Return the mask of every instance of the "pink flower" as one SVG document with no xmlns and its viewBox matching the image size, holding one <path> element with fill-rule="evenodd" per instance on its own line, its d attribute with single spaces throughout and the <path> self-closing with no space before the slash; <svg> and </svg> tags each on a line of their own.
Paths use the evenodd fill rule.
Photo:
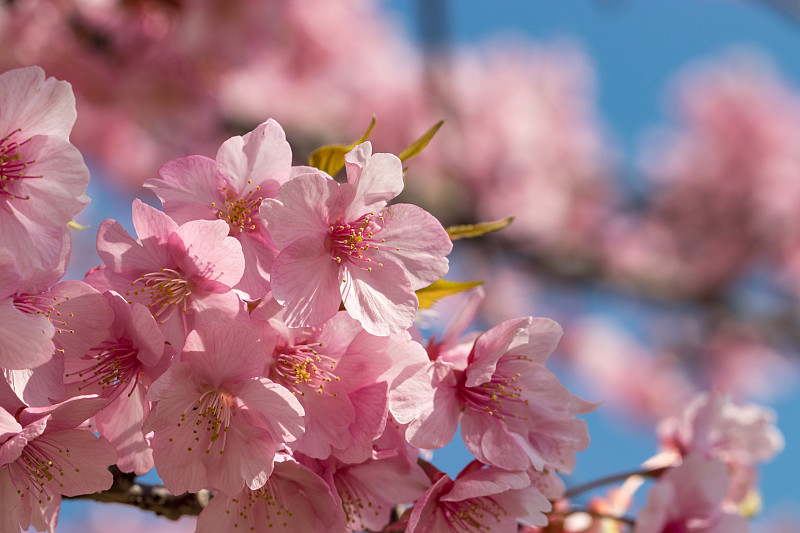
<svg viewBox="0 0 800 533">
<path fill-rule="evenodd" d="M 261 376 L 264 366 L 264 356 L 258 336 L 248 325 L 238 322 L 204 324 L 189 334 L 179 363 L 173 365 L 150 387 L 148 398 L 159 402 L 145 425 L 145 431 L 155 430 L 152 442 L 155 465 L 167 488 L 175 494 L 214 487 L 232 496 L 240 493 L 245 485 L 254 490 L 263 487 L 272 471 L 275 454 L 287 443 L 293 442 L 303 434 L 303 408 L 289 391 Z"/>
<path fill-rule="evenodd" d="M 421 497 L 430 485 L 428 478 L 418 464 L 416 453 L 412 456 L 406 453 L 406 445 L 400 436 L 394 447 L 386 447 L 387 441 L 386 434 L 392 432 L 388 428 L 386 433 L 377 442 L 370 458 L 360 463 L 346 464 L 332 456 L 324 461 L 307 459 L 301 456 L 298 459 L 312 468 L 335 489 L 337 500 L 345 512 L 348 531 L 381 531 L 390 521 L 392 509 L 395 505 L 411 503 Z"/>
<path fill-rule="evenodd" d="M 398 385 L 392 395 L 392 414 L 399 423 L 408 424 L 406 435 L 411 444 L 423 448 L 441 448 L 452 439 L 460 419 L 462 437 L 466 446 L 481 462 L 511 470 L 524 470 L 532 466 L 539 471 L 546 468 L 569 473 L 575 465 L 575 452 L 587 448 L 589 440 L 586 424 L 574 416 L 591 410 L 596 406 L 571 394 L 545 366 L 561 335 L 561 326 L 549 319 L 528 317 L 503 322 L 477 338 L 469 355 L 465 370 L 460 370 L 455 363 L 435 360 Z"/>
<path fill-rule="evenodd" d="M 127 300 L 145 305 L 158 320 L 167 341 L 180 350 L 187 332 L 200 324 L 216 320 L 231 320 L 243 312 L 243 304 L 232 289 L 241 279 L 244 268 L 244 261 L 239 242 L 228 235 L 230 227 L 222 221 L 195 220 L 179 225 L 165 214 L 137 200 L 133 202 L 133 223 L 140 240 L 134 240 L 116 221 L 109 219 L 103 222 L 98 230 L 97 245 L 98 253 L 105 263 L 105 268 L 96 269 L 85 278 L 88 283 L 102 291 L 115 290 Z"/>
<path fill-rule="evenodd" d="M 402 163 L 392 154 L 372 154 L 371 143 L 364 142 L 345 156 L 348 183 L 340 184 L 322 172 L 299 175 L 282 186 L 276 198 L 263 201 L 261 211 L 273 239 L 281 251 L 273 264 L 271 281 L 274 298 L 286 307 L 285 320 L 290 327 L 317 325 L 334 316 L 342 302 L 350 316 L 360 321 L 365 330 L 377 336 L 400 332 L 412 325 L 418 305 L 414 291 L 435 281 L 447 272 L 448 262 L 445 257 L 453 247 L 440 223 L 428 213 L 416 206 L 405 204 L 385 205 L 403 189 Z"/>
<path fill-rule="evenodd" d="M 755 404 L 737 405 L 724 395 L 717 393 L 710 394 L 702 393 L 697 395 L 680 415 L 663 420 L 659 425 L 658 432 L 663 447 L 669 455 L 680 457 L 695 454 L 708 459 L 718 459 L 726 465 L 731 478 L 731 485 L 728 498 L 735 502 L 741 501 L 753 487 L 756 481 L 758 464 L 772 460 L 784 447 L 784 437 L 775 425 L 775 414 L 769 409 Z"/>
<path fill-rule="evenodd" d="M 347 462 L 360 462 L 371 456 L 373 440 L 383 432 L 388 411 L 388 381 L 379 377 L 394 364 L 388 353 L 390 337 L 377 337 L 366 332 L 359 323 L 341 311 L 320 327 L 308 328 L 287 328 L 279 317 L 271 319 L 262 338 L 273 344 L 264 375 L 292 392 L 304 408 L 305 434 L 292 448 L 314 458 L 325 459 L 332 454 Z"/>
<path fill-rule="evenodd" d="M 267 232 L 264 222 L 258 215 L 263 198 L 275 198 L 281 184 L 290 178 L 292 157 L 290 147 L 280 126 L 274 120 L 268 120 L 246 135 L 229 138 L 218 150 L 216 160 L 201 156 L 192 156 L 167 162 L 159 171 L 161 179 L 149 179 L 144 186 L 153 190 L 161 200 L 165 212 L 179 224 L 198 219 L 214 220 L 219 219 L 226 221 L 230 227 L 229 234 L 240 241 L 245 259 L 245 270 L 242 279 L 236 286 L 254 300 L 263 297 L 269 290 L 269 275 L 277 250 Z"/>
<path fill-rule="evenodd" d="M 14 391 L 30 405 L 51 405 L 50 399 L 64 398 L 64 388 L 61 378 L 63 371 L 63 356 L 83 353 L 106 336 L 111 322 L 110 310 L 102 294 L 84 282 L 76 281 L 55 282 L 63 273 L 63 268 L 51 272 L 34 269 L 27 272 L 24 279 L 5 250 L 0 250 L 0 268 L 3 272 L 0 281 L 0 367 L 4 369 Z"/>
<path fill-rule="evenodd" d="M 500 533 L 517 533 L 518 521 L 530 525 L 547 525 L 545 513 L 551 510 L 551 504 L 538 490 L 530 485 L 530 480 L 525 472 L 511 472 L 492 467 L 486 467 L 477 461 L 473 461 L 453 480 L 441 472 L 434 472 L 432 476 L 433 486 L 415 503 L 408 520 L 407 533 L 446 533 L 482 531 L 490 531 Z"/>
<path fill-rule="evenodd" d="M 685 458 L 683 464 L 667 471 L 650 490 L 647 505 L 638 513 L 634 533 L 670 533 L 674 532 L 697 533 L 744 533 L 749 531 L 747 520 L 740 515 L 724 512 L 720 505 L 727 491 L 728 485 L 728 478 L 725 467 L 720 461 L 712 460 L 708 461 L 696 455 L 691 455 Z"/>
<path fill-rule="evenodd" d="M 10 71 L 0 74 L 0 201 L 0 246 L 12 252 L 23 271 L 33 268 L 54 268 L 61 249 L 70 242 L 65 240 L 65 225 L 90 201 L 84 193 L 88 184 L 89 174 L 81 154 L 69 141 L 69 135 L 76 118 L 75 101 L 69 83 L 45 77 L 42 68 L 30 67 Z"/>
<path fill-rule="evenodd" d="M 117 450 L 119 455 L 117 465 L 123 472 L 145 473 L 153 468 L 152 452 L 142 432 L 142 425 L 150 410 L 150 403 L 146 397 L 149 386 L 167 367 L 176 351 L 171 346 L 167 345 L 155 319 L 143 305 L 137 303 L 129 304 L 115 292 L 105 292 L 109 307 L 109 316 L 114 315 L 110 333 L 103 341 L 79 354 L 69 353 L 65 361 L 65 380 L 70 390 L 79 394 L 95 393 L 102 397 L 108 398 L 109 402 L 95 417 L 95 423 L 99 434 L 108 439 Z"/>
<path fill-rule="evenodd" d="M 102 438 L 98 439 L 92 432 L 76 428 L 95 413 L 106 400 L 87 397 L 77 397 L 55 405 L 41 408 L 27 408 L 20 402 L 10 405 L 8 392 L 0 394 L 3 399 L 0 409 L 0 503 L 4 511 L 0 514 L 0 531 L 7 532 L 25 530 L 32 526 L 39 531 L 54 531 L 62 495 L 73 496 L 106 490 L 112 485 L 112 476 L 107 467 L 115 462 L 116 454 L 113 447 Z M 16 419 L 10 413 L 19 412 Z M 0 387 L 7 385 L 1 380 Z"/>
<path fill-rule="evenodd" d="M 197 533 L 215 533 L 241 530 L 259 533 L 283 533 L 321 531 L 342 533 L 346 531 L 344 513 L 334 497 L 331 487 L 311 470 L 287 456 L 280 456 L 271 475 L 264 485 L 255 490 L 246 488 L 233 497 L 219 494 L 214 497 L 198 518 Z"/>
</svg>

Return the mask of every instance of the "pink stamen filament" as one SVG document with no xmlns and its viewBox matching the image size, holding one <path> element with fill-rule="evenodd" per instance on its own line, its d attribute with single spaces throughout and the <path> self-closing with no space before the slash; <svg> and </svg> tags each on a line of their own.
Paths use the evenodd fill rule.
<svg viewBox="0 0 800 533">
<path fill-rule="evenodd" d="M 502 370 L 498 369 L 489 381 L 476 387 L 466 387 L 463 383 L 467 377 L 463 376 L 459 388 L 459 396 L 462 402 L 469 408 L 505 419 L 507 417 L 520 418 L 518 412 L 522 404 L 527 407 L 530 402 L 522 397 L 523 389 L 514 383 L 520 374 L 507 375 Z M 506 401 L 511 405 L 503 405 Z"/>
<path fill-rule="evenodd" d="M 95 363 L 80 371 L 66 374 L 66 378 L 77 375 L 81 379 L 82 385 L 78 387 L 79 392 L 89 386 L 99 386 L 103 393 L 110 388 L 109 398 L 116 398 L 129 388 L 128 396 L 130 397 L 138 384 L 138 378 L 142 365 L 138 358 L 138 351 L 125 341 L 104 342 L 103 347 L 97 349 L 94 355 L 88 354 L 84 357 L 93 359 Z"/>
<path fill-rule="evenodd" d="M 456 502 L 440 501 L 439 505 L 448 523 L 453 531 L 467 531 L 484 532 L 493 530 L 493 524 L 486 525 L 486 519 L 494 518 L 495 522 L 500 523 L 500 517 L 508 513 L 495 500 L 489 497 L 481 497 Z"/>
<path fill-rule="evenodd" d="M 370 213 L 351 223 L 340 223 L 329 227 L 330 257 L 339 263 L 347 261 L 363 270 L 372 271 L 373 266 L 383 267 L 381 263 L 375 263 L 370 256 L 372 250 L 384 250 L 387 246 L 382 246 L 386 239 L 375 239 L 375 233 L 381 230 L 376 224 L 370 222 L 370 218 L 375 213 Z"/>
<path fill-rule="evenodd" d="M 10 200 L 25 200 L 30 199 L 30 195 L 21 196 L 17 196 L 13 188 L 18 180 L 31 179 L 39 179 L 44 176 L 39 175 L 29 175 L 25 172 L 31 164 L 35 163 L 35 160 L 23 161 L 20 149 L 22 146 L 29 142 L 29 138 L 19 143 L 10 139 L 22 129 L 18 129 L 0 140 L 0 193 Z"/>
</svg>

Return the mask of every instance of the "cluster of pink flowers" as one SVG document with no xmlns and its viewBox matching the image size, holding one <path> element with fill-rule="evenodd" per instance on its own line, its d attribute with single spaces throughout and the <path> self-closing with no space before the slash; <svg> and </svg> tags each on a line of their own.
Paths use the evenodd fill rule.
<svg viewBox="0 0 800 533">
<path fill-rule="evenodd" d="M 67 223 L 87 200 L 80 194 L 89 171 L 67 137 L 75 114 L 71 88 L 31 67 L 0 74 L 0 124 L 8 130 L 2 144 L 3 215 L 20 229 L 3 233 L 2 270 L 3 325 L 0 331 L 0 490 L 3 533 L 29 528 L 54 531 L 61 497 L 107 490 L 113 481 L 108 465 L 140 475 L 155 467 L 168 490 L 176 494 L 211 489 L 216 495 L 199 517 L 197 531 L 353 531 L 391 527 L 413 532 L 466 531 L 516 531 L 518 522 L 543 526 L 559 488 L 557 473 L 569 473 L 589 440 L 586 423 L 575 417 L 595 407 L 570 393 L 545 366 L 561 335 L 561 327 L 550 319 L 528 317 L 506 321 L 481 334 L 462 336 L 480 298 L 479 292 L 442 338 L 423 345 L 415 325 L 418 291 L 447 274 L 451 237 L 434 217 L 414 204 L 389 204 L 403 189 L 403 166 L 398 156 L 373 152 L 369 141 L 357 145 L 344 158 L 346 181 L 340 182 L 317 168 L 292 166 L 291 150 L 281 127 L 270 119 L 247 134 L 222 143 L 215 159 L 193 156 L 168 162 L 147 185 L 162 200 L 162 211 L 137 200 L 133 203 L 134 238 L 116 220 L 104 220 L 97 232 L 97 250 L 103 262 L 81 281 L 60 281 L 70 254 Z M 450 442 L 460 421 L 463 441 L 477 458 L 454 480 L 418 458 L 419 448 L 441 448 Z M 414 504 L 402 517 L 390 515 L 398 504 Z"/>
</svg>

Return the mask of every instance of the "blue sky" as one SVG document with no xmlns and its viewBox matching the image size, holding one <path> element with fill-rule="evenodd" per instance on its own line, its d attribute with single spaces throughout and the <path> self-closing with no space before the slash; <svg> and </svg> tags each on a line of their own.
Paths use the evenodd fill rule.
<svg viewBox="0 0 800 533">
<path fill-rule="evenodd" d="M 649 128 L 667 123 L 671 120 L 667 104 L 670 85 L 679 71 L 696 61 L 718 57 L 737 49 L 746 49 L 767 56 L 787 80 L 800 90 L 800 23 L 781 14 L 763 1 L 705 0 L 450 0 L 447 7 L 449 32 L 455 43 L 472 44 L 502 37 L 542 40 L 569 39 L 579 43 L 593 62 L 597 81 L 598 107 L 600 116 L 622 150 L 627 168 L 633 169 L 643 135 Z M 582 481 L 632 467 L 653 453 L 655 439 L 650 430 L 630 426 L 616 416 L 601 410 L 588 417 L 593 442 L 589 450 L 579 455 L 575 481 Z M 800 436 L 800 394 L 794 391 L 778 398 L 771 406 L 778 412 L 778 424 L 787 441 L 786 450 L 763 469 L 761 486 L 765 502 L 765 518 L 774 513 L 800 509 L 800 494 L 795 485 L 800 476 L 800 459 L 794 449 Z M 402 18 L 412 36 L 417 34 L 418 0 L 385 0 L 385 4 Z M 435 454 L 435 461 L 455 474 L 468 456 L 462 445 L 458 443 Z"/>
</svg>

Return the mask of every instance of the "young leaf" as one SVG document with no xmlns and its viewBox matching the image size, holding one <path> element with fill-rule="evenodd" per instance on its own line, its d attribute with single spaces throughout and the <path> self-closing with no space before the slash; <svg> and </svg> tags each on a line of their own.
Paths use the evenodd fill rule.
<svg viewBox="0 0 800 533">
<path fill-rule="evenodd" d="M 444 297 L 468 290 L 483 284 L 483 281 L 454 282 L 442 278 L 427 287 L 417 290 L 416 294 L 419 301 L 419 309 L 425 309 L 430 308 L 435 302 Z"/>
<path fill-rule="evenodd" d="M 490 222 L 485 222 L 473 224 L 450 226 L 446 230 L 451 240 L 456 240 L 462 238 L 471 238 L 481 236 L 485 234 L 499 230 L 507 226 L 514 220 L 513 215 L 504 219 Z"/>
<path fill-rule="evenodd" d="M 405 161 L 414 157 L 420 154 L 440 128 L 443 125 L 444 121 L 440 120 L 421 137 L 401 153 L 398 156 L 401 161 Z"/>
<path fill-rule="evenodd" d="M 319 169 L 333 176 L 343 168 L 344 164 L 344 156 L 356 146 L 361 143 L 367 140 L 376 125 L 376 117 L 373 115 L 371 122 L 365 133 L 355 142 L 349 145 L 338 144 L 326 145 L 319 148 L 309 155 L 309 165 Z"/>
</svg>

